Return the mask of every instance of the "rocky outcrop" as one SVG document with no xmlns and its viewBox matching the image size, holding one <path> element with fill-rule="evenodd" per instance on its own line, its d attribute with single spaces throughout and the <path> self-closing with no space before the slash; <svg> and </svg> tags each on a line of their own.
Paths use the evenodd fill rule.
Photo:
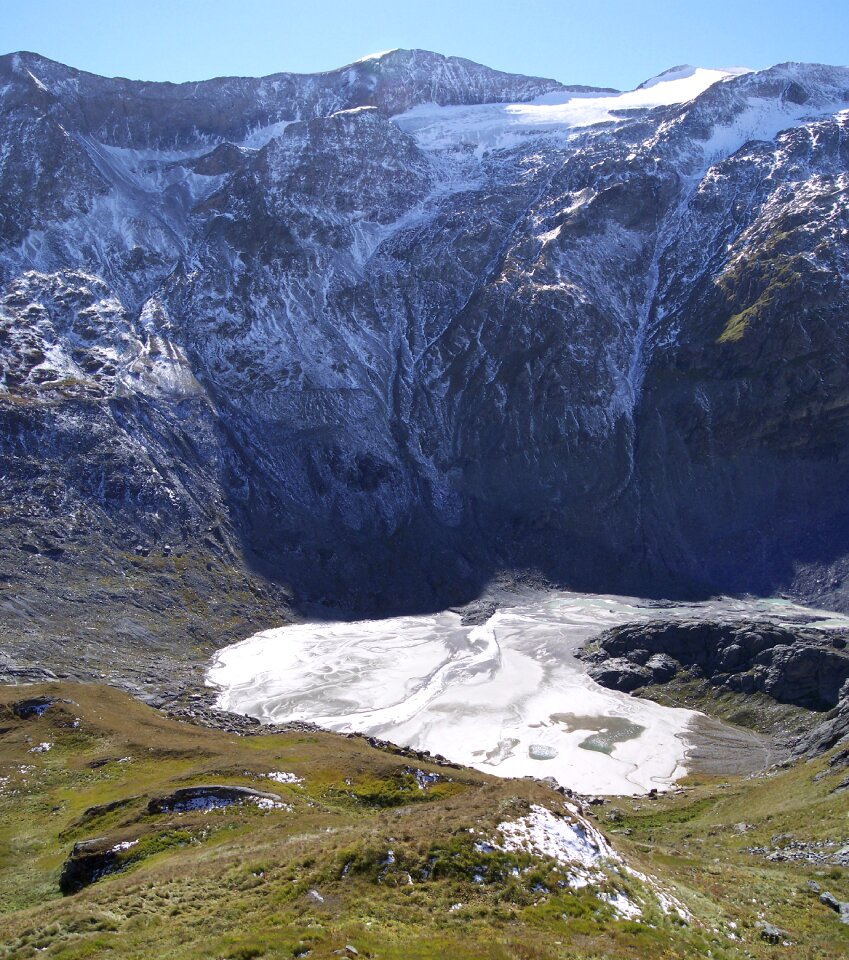
<svg viewBox="0 0 849 960">
<path fill-rule="evenodd" d="M 601 684 L 629 692 L 648 683 L 665 683 L 682 669 L 696 677 L 704 677 L 715 685 L 738 693 L 763 692 L 779 701 L 816 711 L 827 711 L 835 708 L 849 690 L 844 689 L 849 679 L 849 655 L 846 638 L 842 633 L 800 629 L 763 621 L 662 620 L 616 627 L 598 637 L 584 656 L 591 664 L 590 673 Z"/>
<path fill-rule="evenodd" d="M 68 895 L 75 893 L 104 877 L 114 873 L 122 869 L 122 857 L 126 848 L 106 838 L 96 838 L 75 843 L 70 854 L 63 865 L 59 881 L 59 886 L 62 893 Z"/>
<path fill-rule="evenodd" d="M 849 903 L 840 901 L 830 892 L 823 892 L 820 896 L 820 902 L 837 913 L 842 923 L 849 924 Z"/>
<path fill-rule="evenodd" d="M 251 788 L 216 784 L 180 788 L 165 796 L 155 797 L 150 800 L 147 808 L 149 813 L 153 814 L 211 809 L 249 801 L 264 801 L 271 804 L 279 804 L 281 800 L 280 796 L 274 793 L 258 791 Z"/>
<path fill-rule="evenodd" d="M 767 621 L 663 620 L 612 627 L 589 644 L 578 654 L 590 663 L 589 674 L 601 685 L 629 693 L 652 684 L 663 684 L 680 677 L 702 679 L 714 688 L 740 694 L 762 692 L 776 701 L 827 715 L 797 741 L 796 752 L 821 753 L 849 735 L 849 650 L 844 632 L 795 628 Z"/>
<path fill-rule="evenodd" d="M 844 695 L 830 714 L 810 731 L 802 736 L 796 744 L 796 752 L 802 754 L 817 755 L 826 751 L 845 740 L 849 735 L 849 696 Z M 840 785 L 844 789 L 849 788 L 849 777 Z"/>
</svg>

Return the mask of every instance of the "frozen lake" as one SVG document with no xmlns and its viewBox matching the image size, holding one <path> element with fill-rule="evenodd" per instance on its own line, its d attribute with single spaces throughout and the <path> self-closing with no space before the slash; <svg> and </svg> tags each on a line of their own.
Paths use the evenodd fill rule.
<svg viewBox="0 0 849 960">
<path fill-rule="evenodd" d="M 303 719 L 340 732 L 358 731 L 437 754 L 501 777 L 550 776 L 578 792 L 630 795 L 668 787 L 686 773 L 687 749 L 697 745 L 695 712 L 667 707 L 600 687 L 587 676 L 585 665 L 573 656 L 585 640 L 617 624 L 653 619 L 767 617 L 785 622 L 848 627 L 849 618 L 804 608 L 782 600 L 714 600 L 704 603 L 663 606 L 633 598 L 554 592 L 513 594 L 485 624 L 465 627 L 455 612 L 377 620 L 305 623 L 265 631 L 217 652 L 207 680 L 219 688 L 218 707 L 273 723 Z"/>
</svg>

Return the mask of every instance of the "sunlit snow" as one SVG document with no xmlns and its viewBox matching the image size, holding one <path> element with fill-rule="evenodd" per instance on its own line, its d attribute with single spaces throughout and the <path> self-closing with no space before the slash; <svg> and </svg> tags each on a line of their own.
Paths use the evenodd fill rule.
<svg viewBox="0 0 849 960">
<path fill-rule="evenodd" d="M 396 52 L 399 48 L 393 48 L 388 50 L 378 52 L 366 55 L 352 62 L 357 63 L 361 63 L 373 60 L 378 60 L 391 53 Z"/>
<path fill-rule="evenodd" d="M 691 101 L 713 84 L 748 71 L 738 68 L 719 70 L 686 67 L 670 71 L 632 91 L 613 94 L 555 92 L 543 95 L 528 103 L 504 103 L 455 106 L 419 105 L 393 119 L 402 129 L 415 136 L 421 146 L 428 149 L 444 149 L 461 145 L 472 145 L 481 150 L 507 148 L 530 133 L 567 131 L 620 120 L 622 111 L 644 110 Z"/>
<path fill-rule="evenodd" d="M 502 822 L 496 827 L 502 839 L 498 847 L 503 850 L 524 852 L 540 857 L 548 857 L 564 865 L 578 864 L 584 867 L 597 867 L 606 861 L 615 861 L 619 859 L 602 834 L 572 808 L 569 816 L 557 816 L 548 809 L 540 805 L 533 805 L 527 815 L 516 820 Z"/>
</svg>

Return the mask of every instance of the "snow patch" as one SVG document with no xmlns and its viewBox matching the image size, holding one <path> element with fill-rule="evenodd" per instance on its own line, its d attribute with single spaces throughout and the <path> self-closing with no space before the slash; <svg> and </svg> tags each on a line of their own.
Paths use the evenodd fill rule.
<svg viewBox="0 0 849 960">
<path fill-rule="evenodd" d="M 601 832 L 582 816 L 574 804 L 565 803 L 566 816 L 557 814 L 542 805 L 532 805 L 528 814 L 514 821 L 506 821 L 498 825 L 497 830 L 501 836 L 501 842 L 476 844 L 476 849 L 483 853 L 487 848 L 526 853 L 536 857 L 547 857 L 569 868 L 568 883 L 571 888 L 577 890 L 591 885 L 598 886 L 608 881 L 611 869 L 628 875 L 639 881 L 656 900 L 662 911 L 667 914 L 675 914 L 686 923 L 693 919 L 692 914 L 678 899 L 661 887 L 657 880 L 633 868 L 614 850 Z M 599 897 L 611 905 L 621 918 L 632 919 L 642 915 L 642 908 L 619 890 L 599 893 Z"/>
<path fill-rule="evenodd" d="M 586 820 L 579 815 L 574 807 L 569 808 L 570 816 L 558 816 L 544 806 L 532 805 L 528 815 L 513 821 L 506 821 L 499 824 L 497 828 L 502 837 L 502 843 L 496 846 L 500 849 L 511 852 L 524 852 L 534 856 L 551 858 L 564 865 L 580 865 L 586 868 L 598 868 L 604 861 L 619 861 L 619 856 L 612 849 L 602 834 Z"/>
<path fill-rule="evenodd" d="M 690 65 L 683 65 L 671 68 L 645 81 L 639 85 L 638 90 L 647 90 L 659 85 L 673 82 L 680 83 L 687 81 L 697 87 L 702 83 L 702 75 L 706 72 L 719 73 L 722 78 L 738 76 L 753 72 L 749 67 L 732 67 L 724 68 L 714 71 L 706 71 L 702 68 L 695 67 Z"/>
<path fill-rule="evenodd" d="M 266 773 L 266 778 L 280 784 L 297 785 L 303 784 L 304 780 L 293 773 L 281 771 Z"/>
<path fill-rule="evenodd" d="M 291 813 L 294 808 L 291 804 L 287 804 L 283 802 L 277 801 L 270 798 L 259 797 L 252 800 L 258 809 L 265 811 L 276 810 L 284 810 Z"/>
<path fill-rule="evenodd" d="M 429 773 L 417 768 L 415 769 L 408 768 L 408 772 L 414 777 L 419 790 L 424 791 L 443 779 L 438 773 Z"/>
<path fill-rule="evenodd" d="M 355 63 L 362 63 L 370 61 L 379 60 L 392 53 L 396 52 L 401 48 L 393 48 L 391 49 L 369 54 L 358 59 L 352 62 Z"/>
<path fill-rule="evenodd" d="M 599 898 L 611 905 L 618 916 L 624 919 L 635 919 L 643 915 L 641 908 L 628 898 L 625 894 L 620 891 L 615 891 L 612 893 L 607 893 L 603 892 L 599 894 Z"/>
<path fill-rule="evenodd" d="M 265 146 L 272 140 L 282 135 L 285 130 L 293 121 L 281 120 L 255 129 L 244 138 L 238 145 L 246 149 L 258 150 Z"/>
<path fill-rule="evenodd" d="M 689 922 L 693 920 L 693 915 L 680 900 L 663 889 L 657 880 L 635 869 L 627 864 L 623 864 L 622 868 L 627 873 L 639 881 L 652 892 L 662 910 L 666 914 L 676 914 L 682 921 Z"/>
<path fill-rule="evenodd" d="M 124 851 L 129 849 L 135 846 L 139 843 L 139 840 L 135 840 L 129 841 L 120 842 L 116 844 L 110 848 L 110 852 L 114 853 Z"/>
</svg>

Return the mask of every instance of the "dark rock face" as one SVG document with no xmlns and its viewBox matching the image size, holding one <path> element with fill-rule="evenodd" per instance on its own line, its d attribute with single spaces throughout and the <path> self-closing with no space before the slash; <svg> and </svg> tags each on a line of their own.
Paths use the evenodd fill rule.
<svg viewBox="0 0 849 960">
<path fill-rule="evenodd" d="M 796 749 L 796 753 L 803 754 L 817 755 L 833 747 L 846 739 L 849 734 L 849 691 L 840 700 L 835 710 L 809 733 L 798 742 Z M 844 789 L 849 788 L 849 777 L 841 785 Z"/>
<path fill-rule="evenodd" d="M 589 673 L 600 685 L 630 693 L 652 684 L 663 684 L 682 676 L 701 678 L 716 688 L 742 694 L 761 692 L 780 702 L 824 715 L 806 732 L 793 738 L 794 754 L 818 755 L 849 737 L 849 652 L 844 634 L 783 626 L 767 621 L 736 621 L 684 620 L 628 624 L 606 631 L 578 654 L 590 663 Z"/>
<path fill-rule="evenodd" d="M 103 877 L 115 872 L 119 869 L 119 852 L 114 849 L 112 842 L 104 838 L 76 842 L 60 873 L 59 887 L 62 893 L 66 895 L 75 893 Z"/>
<path fill-rule="evenodd" d="M 829 711 L 836 707 L 849 691 L 849 652 L 845 648 L 845 638 L 813 630 L 794 629 L 765 621 L 731 622 L 697 620 L 693 621 L 657 621 L 616 627 L 602 634 L 592 645 L 598 649 L 585 655 L 593 664 L 589 673 L 602 685 L 629 692 L 645 684 L 666 682 L 681 670 L 709 679 L 712 684 L 740 693 L 761 691 L 779 701 L 815 711 Z"/>
<path fill-rule="evenodd" d="M 0 571 L 15 616 L 40 623 L 122 593 L 154 657 L 170 622 L 213 623 L 218 634 L 250 616 L 279 619 L 287 594 L 375 612 L 467 602 L 499 568 L 529 568 L 576 589 L 662 594 L 783 590 L 842 609 L 849 563 L 849 424 L 847 199 L 849 70 L 791 64 L 717 83 L 690 103 L 626 113 L 569 135 L 530 129 L 493 144 L 474 140 L 478 115 L 435 134 L 416 110 L 434 102 L 456 110 L 565 94 L 554 81 L 505 75 L 469 62 L 419 51 L 399 51 L 325 74 L 170 85 L 100 79 L 25 53 L 0 58 L 0 456 L 2 460 Z M 794 651 L 760 666 L 776 696 L 790 696 L 822 656 Z M 661 677 L 670 666 L 647 657 L 638 669 Z"/>
<path fill-rule="evenodd" d="M 651 671 L 624 658 L 612 658 L 592 667 L 589 671 L 594 680 L 603 686 L 625 692 L 631 692 L 652 682 L 652 675 Z"/>
</svg>

